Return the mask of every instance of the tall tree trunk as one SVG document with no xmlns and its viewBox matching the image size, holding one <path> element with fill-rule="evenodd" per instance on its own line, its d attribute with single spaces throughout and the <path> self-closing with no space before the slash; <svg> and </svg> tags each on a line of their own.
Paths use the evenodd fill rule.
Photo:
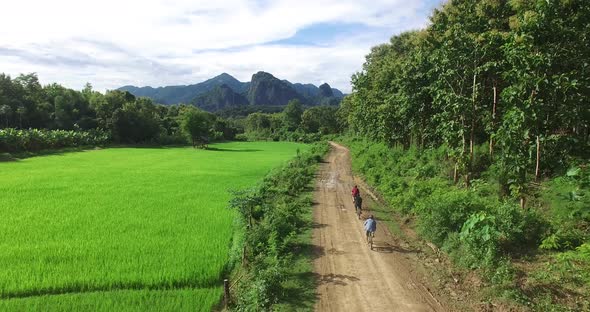
<svg viewBox="0 0 590 312">
<path fill-rule="evenodd" d="M 465 175 L 465 184 L 468 188 L 470 185 L 470 177 L 473 170 L 474 154 L 474 146 L 476 119 L 476 113 L 477 107 L 476 109 L 477 87 L 477 75 L 475 72 L 473 76 L 472 95 L 472 103 L 471 122 L 470 127 L 469 150 L 469 160 L 468 169 Z"/>
<path fill-rule="evenodd" d="M 420 149 L 421 151 L 424 147 L 424 136 L 423 132 L 421 132 L 420 137 Z"/>
<path fill-rule="evenodd" d="M 472 122 L 470 132 L 470 161 L 469 165 L 470 171 L 473 170 L 474 154 L 474 147 L 475 141 L 474 143 L 475 137 L 475 120 L 472 120 Z"/>
<path fill-rule="evenodd" d="M 526 206 L 526 199 L 525 197 L 521 195 L 520 200 L 520 206 L 523 210 Z"/>
<path fill-rule="evenodd" d="M 494 80 L 493 93 L 493 98 L 492 119 L 492 129 L 495 130 L 496 117 L 497 101 L 497 88 L 496 83 Z M 494 143 L 492 135 L 492 133 L 490 133 L 489 149 L 489 153 L 490 157 L 493 157 Z"/>
<path fill-rule="evenodd" d="M 453 178 L 454 184 L 457 184 L 458 180 L 458 163 L 456 160 L 454 168 L 454 173 Z"/>
<path fill-rule="evenodd" d="M 536 161 L 535 178 L 535 182 L 538 182 L 540 174 L 540 160 L 541 154 L 540 139 L 539 135 L 537 135 L 536 140 Z"/>
<path fill-rule="evenodd" d="M 457 179 L 455 182 L 456 184 L 458 180 L 458 162 L 461 161 L 461 162 L 465 161 L 465 155 L 467 151 L 465 129 L 465 117 L 463 114 L 461 118 L 462 120 L 462 129 L 461 133 L 462 143 L 461 153 L 458 160 L 457 165 L 455 168 Z M 465 165 L 466 164 L 462 163 L 463 167 L 463 172 L 465 169 Z"/>
<path fill-rule="evenodd" d="M 476 108 L 477 86 L 476 87 L 477 80 L 477 76 L 478 75 L 474 74 L 473 79 L 472 100 L 472 116 L 471 120 L 470 139 L 470 162 L 469 167 L 471 172 L 474 158 L 474 137 L 475 129 L 476 121 L 475 123 L 476 115 Z"/>
<path fill-rule="evenodd" d="M 425 144 L 425 131 L 426 127 L 425 122 L 423 117 L 421 120 L 421 128 L 419 132 L 420 132 L 420 148 L 423 149 Z"/>
</svg>

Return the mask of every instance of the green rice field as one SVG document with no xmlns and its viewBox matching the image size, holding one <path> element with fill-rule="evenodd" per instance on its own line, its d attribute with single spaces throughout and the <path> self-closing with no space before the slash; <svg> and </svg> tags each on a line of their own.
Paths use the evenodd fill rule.
<svg viewBox="0 0 590 312">
<path fill-rule="evenodd" d="M 197 150 L 190 148 L 113 148 L 30 158 L 11 162 L 0 162 L 0 310 L 33 311 L 147 311 L 207 311 L 218 302 L 222 292 L 222 273 L 228 261 L 234 212 L 227 209 L 231 189 L 239 189 L 253 185 L 267 173 L 296 155 L 297 150 L 306 150 L 306 145 L 278 142 L 211 144 L 212 150 Z"/>
</svg>

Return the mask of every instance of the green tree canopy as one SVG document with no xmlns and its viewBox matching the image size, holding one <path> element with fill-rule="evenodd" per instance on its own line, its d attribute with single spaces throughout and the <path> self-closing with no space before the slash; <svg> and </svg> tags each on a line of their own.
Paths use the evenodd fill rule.
<svg viewBox="0 0 590 312">
<path fill-rule="evenodd" d="M 300 101 L 296 99 L 289 101 L 283 112 L 284 119 L 284 123 L 288 130 L 292 131 L 298 128 L 301 122 L 301 118 L 303 113 L 303 107 Z"/>
<path fill-rule="evenodd" d="M 181 127 L 182 131 L 192 144 L 195 147 L 206 147 L 206 145 L 210 139 L 212 127 L 214 125 L 215 119 L 214 115 L 193 107 L 189 107 L 182 112 L 181 119 Z"/>
</svg>

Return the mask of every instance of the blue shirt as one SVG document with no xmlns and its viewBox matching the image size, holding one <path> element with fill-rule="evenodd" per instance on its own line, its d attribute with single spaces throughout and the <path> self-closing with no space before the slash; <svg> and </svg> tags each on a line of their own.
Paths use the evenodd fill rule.
<svg viewBox="0 0 590 312">
<path fill-rule="evenodd" d="M 364 227 L 365 231 L 375 232 L 376 230 L 376 222 L 374 219 L 368 218 L 364 223 Z"/>
</svg>

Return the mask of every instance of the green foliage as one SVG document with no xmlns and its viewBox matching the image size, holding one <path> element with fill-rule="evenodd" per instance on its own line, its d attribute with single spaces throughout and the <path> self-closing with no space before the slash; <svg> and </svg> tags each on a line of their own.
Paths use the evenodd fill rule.
<svg viewBox="0 0 590 312">
<path fill-rule="evenodd" d="M 223 118 L 230 119 L 237 119 L 244 118 L 253 113 L 262 113 L 271 114 L 283 112 L 284 108 L 283 106 L 257 105 L 248 105 L 246 106 L 242 106 L 229 108 L 216 112 L 215 114 Z"/>
<path fill-rule="evenodd" d="M 124 103 L 121 108 L 117 108 L 113 113 L 110 122 L 110 129 L 116 142 L 127 143 L 133 143 L 155 141 L 160 131 L 158 114 L 156 112 L 156 107 L 148 100 L 142 99 L 138 99 L 133 102 Z"/>
<path fill-rule="evenodd" d="M 286 125 L 287 130 L 292 131 L 298 128 L 301 122 L 302 118 L 303 110 L 303 106 L 299 100 L 292 100 L 288 102 L 288 103 L 283 112 L 284 121 L 285 127 Z"/>
<path fill-rule="evenodd" d="M 303 113 L 301 119 L 301 128 L 307 133 L 335 134 L 340 132 L 341 129 L 338 123 L 337 116 L 338 108 L 333 106 L 318 106 L 307 109 Z"/>
<path fill-rule="evenodd" d="M 494 271 L 502 267 L 504 257 L 520 253 L 536 245 L 547 230 L 548 226 L 547 222 L 533 212 L 523 211 L 517 205 L 506 203 L 490 206 L 485 210 L 474 213 L 464 223 L 459 234 L 460 246 L 453 246 L 458 249 L 446 247 L 447 251 L 461 264 L 468 267 Z"/>
<path fill-rule="evenodd" d="M 581 230 L 577 229 L 559 229 L 554 233 L 546 237 L 542 242 L 539 248 L 547 250 L 554 250 L 559 251 L 572 250 L 581 245 L 587 237 Z"/>
<path fill-rule="evenodd" d="M 564 176 L 559 177 L 548 182 L 546 186 L 548 190 L 542 193 L 542 198 L 544 202 L 550 206 L 550 211 L 552 223 L 552 231 L 543 241 L 539 248 L 550 250 L 571 250 L 579 246 L 590 237 L 590 184 L 589 171 L 587 165 L 581 165 L 571 166 Z"/>
<path fill-rule="evenodd" d="M 246 119 L 245 124 L 246 131 L 251 132 L 269 131 L 270 132 L 277 129 L 271 120 L 277 119 L 280 120 L 280 116 L 262 113 L 253 113 L 248 115 Z"/>
<path fill-rule="evenodd" d="M 482 173 L 493 159 L 497 164 L 502 191 L 517 197 L 530 196 L 528 184 L 536 172 L 537 140 L 539 149 L 538 174 L 547 176 L 563 171 L 571 155 L 585 157 L 590 151 L 590 111 L 587 104 L 590 93 L 590 48 L 584 38 L 587 31 L 585 20 L 590 19 L 590 4 L 582 0 L 567 1 L 450 1 L 433 12 L 431 23 L 425 30 L 407 32 L 392 37 L 388 43 L 375 46 L 367 57 L 362 71 L 352 75 L 353 92 L 343 100 L 340 120 L 348 125 L 352 133 L 393 146 L 411 147 L 446 146 L 449 160 L 466 182 Z M 489 150 L 477 150 L 472 147 L 488 142 Z M 482 153 L 492 155 L 489 159 L 481 158 Z"/>
<path fill-rule="evenodd" d="M 21 75 L 15 79 L 0 73 L 0 129 L 16 128 L 21 130 L 30 129 L 91 131 L 97 133 L 105 131 L 113 142 L 128 144 L 186 144 L 180 129 L 181 117 L 178 115 L 194 106 L 178 105 L 165 106 L 154 104 L 151 99 L 133 96 L 130 92 L 117 90 L 108 91 L 104 94 L 92 90 L 92 86 L 88 83 L 82 91 L 71 90 L 57 84 L 41 86 L 35 74 Z M 232 124 L 221 118 L 215 118 L 211 136 L 213 140 L 232 140 L 239 130 Z"/>
<path fill-rule="evenodd" d="M 586 311 L 590 306 L 590 300 L 586 297 L 590 290 L 590 243 L 586 242 L 574 250 L 560 253 L 551 256 L 550 261 L 534 272 L 529 282 L 534 291 L 543 291 L 543 296 L 535 301 L 536 310 L 578 311 Z M 548 290 L 556 289 L 574 296 L 576 300 L 568 302 L 567 306 L 561 305 L 559 299 L 550 291 L 538 287 L 538 285 L 551 285 Z"/>
<path fill-rule="evenodd" d="M 48 149 L 55 149 L 68 147 L 89 146 L 99 146 L 104 145 L 110 142 L 110 137 L 108 133 L 100 130 L 84 131 L 60 130 L 38 130 L 36 129 L 22 130 L 8 128 L 6 129 L 0 129 L 0 151 L 11 152 L 30 152 Z"/>
<path fill-rule="evenodd" d="M 424 199 L 417 205 L 416 212 L 419 217 L 418 222 L 418 227 L 421 233 L 428 239 L 440 246 L 444 243 L 450 233 L 458 232 L 463 228 L 468 231 L 470 228 L 464 228 L 464 224 L 474 214 L 485 210 L 485 203 L 472 193 L 466 190 L 456 190 L 449 192 L 446 190 L 438 190 Z"/>
<path fill-rule="evenodd" d="M 214 135 L 212 128 L 214 121 L 214 115 L 198 109 L 192 108 L 184 111 L 181 116 L 182 119 L 181 126 L 182 131 L 194 148 L 196 146 L 202 147 L 209 143 L 212 135 Z"/>
</svg>

